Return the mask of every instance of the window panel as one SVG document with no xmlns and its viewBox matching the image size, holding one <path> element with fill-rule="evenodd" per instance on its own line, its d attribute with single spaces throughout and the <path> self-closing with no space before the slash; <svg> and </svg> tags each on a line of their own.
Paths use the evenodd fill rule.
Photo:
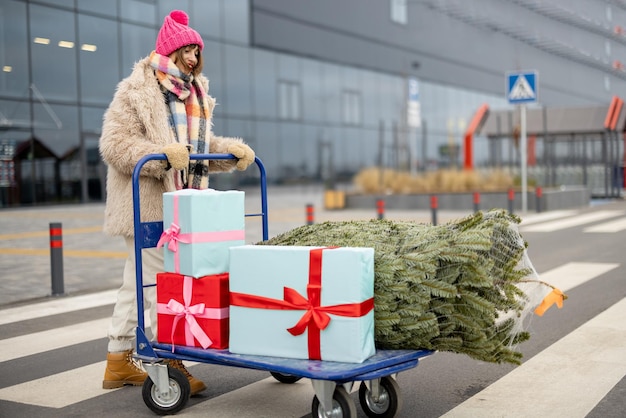
<svg viewBox="0 0 626 418">
<path fill-rule="evenodd" d="M 78 106 L 72 106 L 56 105 L 44 106 L 41 104 L 35 104 L 33 108 L 35 124 L 35 136 L 39 139 L 54 153 L 58 156 L 62 156 L 73 148 L 78 146 L 79 142 L 78 115 Z"/>
<path fill-rule="evenodd" d="M 351 125 L 361 125 L 361 96 L 360 92 L 353 91 L 349 90 L 344 90 L 342 93 L 343 119 L 344 124 Z"/>
<path fill-rule="evenodd" d="M 118 14 L 117 7 L 117 1 L 88 0 L 87 0 L 76 0 L 76 6 L 79 11 L 86 11 L 86 12 L 103 14 L 112 17 L 117 18 Z"/>
<path fill-rule="evenodd" d="M 306 59 L 302 59 L 300 67 L 301 68 L 302 90 L 303 95 L 302 100 L 303 109 L 302 114 L 307 121 L 318 122 L 323 122 L 323 101 L 321 85 L 321 63 L 316 61 Z"/>
<path fill-rule="evenodd" d="M 325 120 L 331 123 L 341 123 L 342 116 L 341 107 L 341 85 L 339 67 L 335 65 L 327 64 L 322 64 L 322 97 Z"/>
<path fill-rule="evenodd" d="M 27 28 L 24 23 L 26 20 L 26 6 L 24 3 L 12 1 L 3 1 L 0 7 L 0 71 L 0 91 L 3 96 L 8 96 L 21 98 L 25 98 L 29 97 L 28 86 L 28 42 Z"/>
<path fill-rule="evenodd" d="M 157 33 L 155 29 L 148 28 L 122 23 L 122 50 L 122 78 L 130 74 L 135 63 L 145 57 L 149 55 L 151 51 L 155 49 L 155 44 Z"/>
<path fill-rule="evenodd" d="M 45 99 L 77 100 L 76 42 L 74 18 L 74 13 L 41 6 L 32 5 L 30 10 L 32 69 L 33 83 Z"/>
<path fill-rule="evenodd" d="M 226 99 L 223 86 L 225 82 L 224 80 L 222 67 L 223 63 L 222 56 L 222 49 L 219 43 L 211 41 L 205 41 L 205 45 L 202 53 L 203 55 L 204 66 L 202 72 L 209 80 L 209 95 L 216 99 L 217 105 L 221 106 L 225 103 Z M 218 110 L 221 108 L 214 109 L 214 113 Z"/>
<path fill-rule="evenodd" d="M 298 83 L 291 81 L 279 81 L 278 84 L 279 110 L 279 118 L 286 120 L 297 120 L 301 118 L 300 110 L 301 106 L 300 99 L 301 95 L 300 86 Z"/>
<path fill-rule="evenodd" d="M 224 39 L 242 43 L 249 45 L 249 7 L 248 0 L 229 0 L 222 3 L 224 14 Z"/>
<path fill-rule="evenodd" d="M 48 4 L 61 6 L 69 8 L 74 8 L 74 0 L 42 0 L 39 2 L 44 3 L 48 3 Z"/>
<path fill-rule="evenodd" d="M 119 73 L 117 24 L 113 21 L 79 14 L 79 38 L 81 43 L 79 53 L 81 93 L 83 102 L 95 104 L 108 104 L 111 100 L 115 88 L 121 77 Z"/>
<path fill-rule="evenodd" d="M 230 46 L 226 46 L 225 50 L 226 76 L 224 79 L 226 88 L 226 110 L 229 115 L 250 115 L 252 112 L 251 103 L 250 82 L 251 78 L 250 71 L 250 50 L 246 47 Z"/>
<path fill-rule="evenodd" d="M 12 138 L 20 130 L 28 130 L 31 125 L 30 110 L 29 101 L 14 101 L 16 100 L 6 101 L 0 100 L 0 127 L 11 127 L 16 129 L 14 130 L 8 130 L 0 129 L 0 138 L 7 137 Z"/>
<path fill-rule="evenodd" d="M 397 23 L 407 25 L 408 19 L 407 0 L 390 0 L 391 14 L 391 20 Z"/>
<path fill-rule="evenodd" d="M 274 86 L 276 74 L 275 63 L 276 54 L 260 50 L 253 50 L 253 66 L 254 70 L 252 76 L 254 80 L 253 84 L 254 94 L 254 113 L 257 118 L 276 118 L 277 112 L 277 92 Z"/>
<path fill-rule="evenodd" d="M 202 35 L 212 37 L 216 39 L 221 38 L 222 16 L 221 9 L 222 11 L 221 1 L 215 0 L 208 1 L 206 0 L 191 0 L 191 5 L 190 24 Z M 178 3 L 178 0 L 169 0 L 173 3 Z"/>
<path fill-rule="evenodd" d="M 157 22 L 156 0 L 125 0 L 120 2 L 120 14 L 122 18 L 128 20 L 144 24 L 158 24 L 159 28 L 162 21 Z"/>
<path fill-rule="evenodd" d="M 91 107 L 83 106 L 81 109 L 82 124 L 82 128 L 83 132 L 91 133 L 93 134 L 100 135 L 102 128 L 103 120 L 103 116 L 106 108 L 102 107 Z"/>
</svg>

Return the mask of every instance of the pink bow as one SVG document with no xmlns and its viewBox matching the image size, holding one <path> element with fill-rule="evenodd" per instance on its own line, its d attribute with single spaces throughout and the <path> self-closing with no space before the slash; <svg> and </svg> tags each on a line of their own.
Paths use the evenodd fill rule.
<svg viewBox="0 0 626 418">
<path fill-rule="evenodd" d="M 189 243 L 189 241 L 181 236 L 180 231 L 180 226 L 174 222 L 172 222 L 169 228 L 164 231 L 161 235 L 157 244 L 157 248 L 163 247 L 166 242 L 168 243 L 167 248 L 172 252 L 176 253 L 178 249 L 178 242 Z"/>
<path fill-rule="evenodd" d="M 187 301 L 185 301 L 185 305 L 171 298 L 167 305 L 167 309 L 176 316 L 173 321 L 171 338 L 174 342 L 174 332 L 180 319 L 184 318 L 186 322 L 185 331 L 185 338 L 188 345 L 193 345 L 193 338 L 195 337 L 201 345 L 205 349 L 211 345 L 212 341 L 196 321 L 196 316 L 204 314 L 205 308 L 204 303 L 189 306 Z M 172 353 L 174 350 L 174 346 L 172 346 Z"/>
</svg>

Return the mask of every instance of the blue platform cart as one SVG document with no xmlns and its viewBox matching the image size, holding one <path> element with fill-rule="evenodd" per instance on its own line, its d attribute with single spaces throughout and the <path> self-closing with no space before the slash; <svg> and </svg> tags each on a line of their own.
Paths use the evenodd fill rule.
<svg viewBox="0 0 626 418">
<path fill-rule="evenodd" d="M 184 360 L 267 371 L 281 383 L 293 383 L 302 378 L 310 378 L 315 394 L 312 403 L 312 417 L 333 417 L 356 418 L 356 406 L 349 394 L 355 382 L 360 382 L 359 393 L 359 403 L 368 417 L 393 417 L 400 410 L 402 401 L 398 385 L 395 378 L 397 373 L 416 367 L 421 359 L 433 353 L 427 350 L 378 350 L 374 356 L 360 364 L 311 360 L 300 360 L 287 358 L 233 354 L 226 350 L 219 350 L 180 346 L 173 352 L 172 345 L 152 341 L 146 337 L 143 296 L 144 288 L 151 285 L 144 285 L 142 278 L 142 249 L 155 247 L 163 230 L 163 222 L 141 222 L 140 213 L 139 185 L 141 168 L 150 160 L 166 160 L 165 154 L 151 154 L 142 158 L 135 167 L 132 178 L 138 316 L 136 358 L 141 361 L 149 376 L 144 382 L 142 393 L 145 404 L 157 415 L 173 414 L 183 409 L 188 401 L 190 394 L 189 382 L 185 375 L 177 369 L 169 368 L 165 359 Z M 262 217 L 263 240 L 268 240 L 267 186 L 265 169 L 260 159 L 254 158 L 260 173 L 261 201 L 259 212 L 245 215 Z M 189 157 L 194 160 L 215 160 L 234 159 L 233 154 L 196 154 Z"/>
</svg>

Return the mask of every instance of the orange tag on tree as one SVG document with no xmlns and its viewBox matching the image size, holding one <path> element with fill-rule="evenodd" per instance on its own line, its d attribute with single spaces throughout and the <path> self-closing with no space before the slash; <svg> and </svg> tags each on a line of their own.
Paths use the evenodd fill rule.
<svg viewBox="0 0 626 418">
<path fill-rule="evenodd" d="M 562 308 L 564 299 L 566 298 L 564 294 L 558 289 L 554 288 L 542 301 L 540 305 L 536 308 L 534 312 L 539 316 L 543 316 L 544 313 L 555 303 L 559 309 Z"/>
</svg>

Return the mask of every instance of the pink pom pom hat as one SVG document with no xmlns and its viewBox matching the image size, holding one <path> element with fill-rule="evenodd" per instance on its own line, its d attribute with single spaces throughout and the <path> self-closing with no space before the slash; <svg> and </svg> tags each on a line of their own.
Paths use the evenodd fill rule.
<svg viewBox="0 0 626 418">
<path fill-rule="evenodd" d="M 189 18 L 185 12 L 180 10 L 174 10 L 164 18 L 163 24 L 159 31 L 156 42 L 156 53 L 166 56 L 180 48 L 188 45 L 195 44 L 202 50 L 204 45 L 202 38 L 198 32 L 188 26 Z"/>
</svg>

